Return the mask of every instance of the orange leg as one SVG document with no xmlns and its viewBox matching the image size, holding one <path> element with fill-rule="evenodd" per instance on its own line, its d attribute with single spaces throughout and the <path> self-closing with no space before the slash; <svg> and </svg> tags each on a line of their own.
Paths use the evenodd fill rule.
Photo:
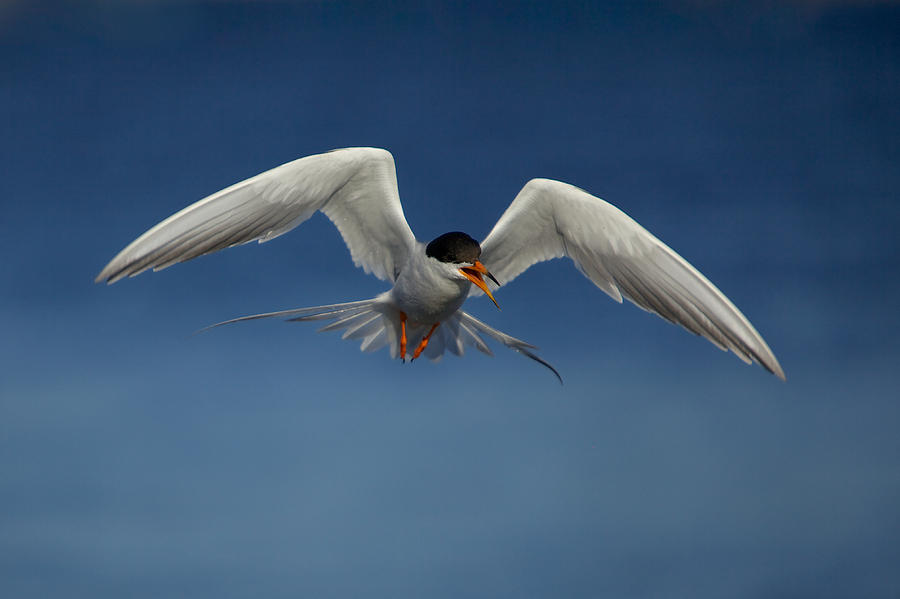
<svg viewBox="0 0 900 599">
<path fill-rule="evenodd" d="M 428 333 L 422 340 L 415 350 L 413 355 L 412 360 L 414 360 L 419 357 L 422 352 L 427 346 L 429 342 L 430 338 L 440 323 L 438 322 L 433 325 Z"/>
<path fill-rule="evenodd" d="M 405 362 L 406 350 L 407 342 L 406 331 L 406 327 L 407 315 L 402 311 L 400 311 L 401 326 L 400 347 L 400 355 L 401 361 Z"/>
</svg>

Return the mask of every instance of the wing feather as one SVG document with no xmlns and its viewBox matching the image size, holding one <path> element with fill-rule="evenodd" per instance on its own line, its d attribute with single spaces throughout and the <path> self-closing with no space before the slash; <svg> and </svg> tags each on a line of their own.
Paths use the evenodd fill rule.
<svg viewBox="0 0 900 599">
<path fill-rule="evenodd" d="M 254 241 L 265 242 L 293 229 L 319 209 L 336 225 L 349 249 L 354 263 L 383 280 L 394 281 L 414 242 L 414 237 L 405 219 L 399 197 L 393 158 L 388 151 L 375 148 L 348 148 L 298 159 L 231 186 L 193 204 L 156 225 L 127 246 L 101 271 L 96 280 L 112 283 L 126 276 L 133 276 L 151 268 L 156 270 L 225 248 Z"/>
<path fill-rule="evenodd" d="M 746 362 L 755 361 L 780 378 L 785 378 L 779 363 L 763 339 L 746 318 L 711 282 L 679 255 L 616 207 L 572 185 L 547 179 L 533 179 L 525 185 L 482 244 L 481 260 L 503 284 L 507 284 L 533 264 L 555 258 L 569 257 L 587 278 L 618 302 L 624 297 L 641 307 L 706 338 L 721 349 L 730 350 Z"/>
</svg>

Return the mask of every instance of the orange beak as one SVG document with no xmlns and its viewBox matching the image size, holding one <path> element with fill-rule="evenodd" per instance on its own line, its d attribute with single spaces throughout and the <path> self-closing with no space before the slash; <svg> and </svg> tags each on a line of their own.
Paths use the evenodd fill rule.
<svg viewBox="0 0 900 599">
<path fill-rule="evenodd" d="M 459 269 L 462 274 L 485 293 L 499 309 L 499 306 L 485 282 L 482 275 L 487 275 L 495 284 L 500 285 L 496 279 L 486 268 L 481 262 L 476 260 L 472 266 L 463 267 Z"/>
</svg>

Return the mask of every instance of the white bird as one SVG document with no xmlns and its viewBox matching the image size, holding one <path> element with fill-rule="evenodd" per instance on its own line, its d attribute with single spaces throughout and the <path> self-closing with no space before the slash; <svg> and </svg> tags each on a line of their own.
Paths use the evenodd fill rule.
<svg viewBox="0 0 900 599">
<path fill-rule="evenodd" d="M 496 304 L 484 275 L 497 285 L 507 284 L 533 264 L 567 256 L 586 277 L 620 304 L 624 297 L 641 307 L 702 336 L 748 363 L 754 361 L 783 380 L 786 376 L 769 347 L 742 313 L 694 267 L 616 207 L 574 186 L 550 179 L 533 179 L 525 185 L 481 244 L 462 232 L 446 233 L 427 244 L 417 241 L 405 219 L 399 197 L 394 161 L 389 151 L 375 148 L 348 148 L 300 158 L 223 189 L 191 205 L 154 226 L 122 250 L 97 276 L 96 281 L 112 282 L 151 269 L 157 270 L 221 249 L 253 241 L 266 242 L 293 229 L 319 209 L 337 226 L 356 266 L 393 285 L 390 290 L 366 300 L 251 315 L 219 323 L 211 327 L 257 318 L 286 317 L 291 321 L 332 320 L 323 330 L 344 330 L 343 338 L 360 339 L 362 351 L 374 351 L 388 345 L 392 357 L 439 359 L 446 350 L 461 357 L 467 344 L 491 355 L 482 334 L 541 363 L 560 376 L 552 366 L 533 353 L 534 346 L 492 328 L 460 309 L 469 295 L 484 293 Z"/>
</svg>

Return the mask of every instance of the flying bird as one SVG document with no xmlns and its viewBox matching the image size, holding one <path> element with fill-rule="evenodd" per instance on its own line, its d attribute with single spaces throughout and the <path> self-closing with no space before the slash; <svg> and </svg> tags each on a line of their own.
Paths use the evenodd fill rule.
<svg viewBox="0 0 900 599">
<path fill-rule="evenodd" d="M 425 244 L 417 240 L 406 222 L 400 200 L 393 157 L 387 150 L 375 148 L 345 148 L 297 159 L 225 188 L 181 210 L 145 232 L 116 255 L 95 278 L 109 283 L 152 269 L 157 270 L 212 252 L 253 241 L 266 242 L 292 230 L 320 210 L 336 225 L 356 265 L 393 286 L 372 299 L 243 316 L 207 328 L 253 319 L 280 317 L 293 321 L 332 321 L 320 330 L 343 330 L 343 338 L 360 340 L 363 352 L 388 347 L 392 358 L 416 360 L 421 354 L 436 361 L 447 351 L 461 357 L 467 345 L 491 355 L 486 336 L 548 367 L 562 381 L 556 369 L 533 352 L 537 347 L 494 329 L 461 309 L 468 296 L 485 294 L 497 305 L 489 281 L 497 288 L 512 281 L 533 264 L 567 256 L 586 277 L 617 302 L 626 299 L 732 352 L 747 363 L 755 362 L 784 381 L 784 372 L 762 337 L 727 297 L 684 259 L 616 207 L 575 186 L 555 180 L 538 178 L 528 181 L 481 244 L 463 232 L 449 232 Z"/>
</svg>

